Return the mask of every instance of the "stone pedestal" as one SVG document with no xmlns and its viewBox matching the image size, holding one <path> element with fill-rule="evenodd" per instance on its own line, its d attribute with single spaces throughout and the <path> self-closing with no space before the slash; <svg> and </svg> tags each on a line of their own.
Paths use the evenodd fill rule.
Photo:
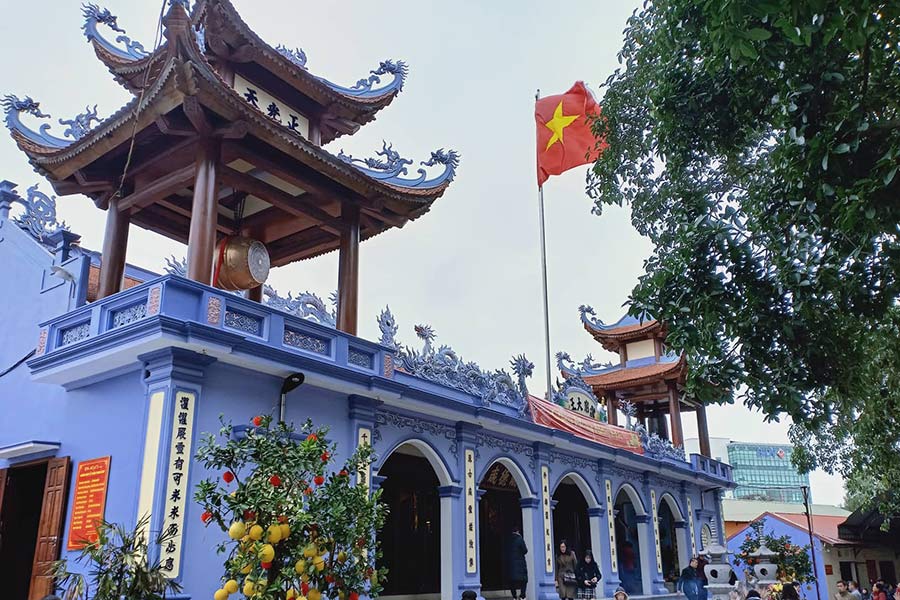
<svg viewBox="0 0 900 600">
<path fill-rule="evenodd" d="M 727 559 L 729 554 L 728 549 L 720 545 L 716 544 L 711 546 L 706 550 L 711 560 L 704 568 L 708 583 L 706 587 L 708 594 L 709 600 L 727 600 L 729 592 L 734 588 L 730 583 L 730 577 L 732 572 L 732 568 Z"/>
</svg>

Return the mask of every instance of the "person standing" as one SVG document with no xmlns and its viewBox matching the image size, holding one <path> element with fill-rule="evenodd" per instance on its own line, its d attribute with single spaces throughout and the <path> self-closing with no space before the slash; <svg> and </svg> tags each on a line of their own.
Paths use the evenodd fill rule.
<svg viewBox="0 0 900 600">
<path fill-rule="evenodd" d="M 862 600 L 862 594 L 859 589 L 858 583 L 854 581 L 849 581 L 849 590 L 850 594 L 854 597 L 854 600 Z"/>
<path fill-rule="evenodd" d="M 573 551 L 568 549 L 566 540 L 562 540 L 559 545 L 559 552 L 556 559 L 556 578 L 557 590 L 560 600 L 574 600 L 577 593 L 577 577 L 576 572 L 577 564 L 577 559 Z"/>
<path fill-rule="evenodd" d="M 699 593 L 700 580 L 697 568 L 699 563 L 697 557 L 692 557 L 689 563 L 689 566 L 684 568 L 678 581 L 677 586 L 677 590 L 685 594 L 689 600 L 699 600 L 700 591 Z"/>
<path fill-rule="evenodd" d="M 837 591 L 834 595 L 834 600 L 854 600 L 853 596 L 849 593 L 848 587 L 845 581 L 839 580 L 836 585 L 837 587 Z M 886 598 L 876 598 L 873 593 L 873 600 L 886 600 Z"/>
<path fill-rule="evenodd" d="M 505 560 L 507 577 L 511 594 L 514 600 L 525 600 L 526 596 L 526 589 L 528 577 L 527 569 L 526 556 L 528 552 L 527 546 L 518 528 L 512 531 L 506 547 L 506 553 Z"/>
<path fill-rule="evenodd" d="M 888 600 L 886 591 L 885 587 L 883 583 L 879 581 L 874 585 L 872 593 L 872 600 Z M 839 591 L 840 589 L 840 583 L 843 582 L 839 582 Z"/>
<path fill-rule="evenodd" d="M 578 598 L 592 600 L 596 597 L 595 592 L 598 584 L 602 577 L 598 566 L 593 556 L 592 551 L 589 549 L 585 551 L 584 558 L 580 561 L 576 571 L 578 582 Z"/>
</svg>

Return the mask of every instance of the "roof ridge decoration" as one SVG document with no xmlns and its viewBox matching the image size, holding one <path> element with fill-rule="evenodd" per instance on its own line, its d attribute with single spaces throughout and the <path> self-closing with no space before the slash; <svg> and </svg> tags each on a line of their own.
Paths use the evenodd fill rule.
<svg viewBox="0 0 900 600">
<path fill-rule="evenodd" d="M 639 436 L 645 456 L 662 460 L 672 460 L 686 463 L 686 455 L 683 447 L 673 445 L 669 440 L 662 438 L 655 433 L 651 433 L 638 421 L 633 419 L 637 412 L 636 406 L 630 401 L 624 400 L 618 404 L 620 409 L 626 417 L 626 429 L 636 432 Z"/>
<path fill-rule="evenodd" d="M 43 113 L 40 109 L 40 103 L 27 96 L 20 100 L 16 95 L 8 94 L 0 103 L 4 109 L 6 126 L 13 133 L 18 133 L 32 143 L 56 149 L 62 149 L 81 139 L 87 135 L 93 122 L 103 122 L 97 115 L 97 105 L 92 108 L 88 105 L 85 111 L 68 120 L 58 119 L 60 125 L 69 125 L 62 135 L 73 139 L 65 139 L 57 137 L 48 133 L 51 125 L 46 123 L 42 124 L 37 132 L 25 125 L 20 118 L 21 113 L 29 114 L 40 119 L 50 119 L 50 115 Z"/>
<path fill-rule="evenodd" d="M 595 398 L 593 391 L 590 385 L 586 383 L 579 373 L 576 373 L 563 379 L 561 383 L 557 379 L 556 387 L 551 396 L 552 401 L 560 406 L 571 409 L 584 414 L 584 412 L 569 406 L 569 393 L 573 391 L 579 392 L 591 398 Z M 597 420 L 603 422 L 607 422 L 607 415 L 605 409 L 599 404 L 595 407 Z"/>
<path fill-rule="evenodd" d="M 280 44 L 274 48 L 278 52 L 293 63 L 297 67 L 306 71 L 307 55 L 301 48 L 297 47 L 291 49 L 283 44 Z"/>
<path fill-rule="evenodd" d="M 335 293 L 330 294 L 330 300 L 333 307 L 330 311 L 323 300 L 317 295 L 311 292 L 301 292 L 295 296 L 290 291 L 286 297 L 280 295 L 274 287 L 264 283 L 263 292 L 264 304 L 275 309 L 285 312 L 302 319 L 312 321 L 331 328 L 336 328 L 337 297 Z M 177 259 L 173 256 L 166 258 L 166 265 L 164 269 L 169 274 L 186 277 L 187 267 L 185 258 Z M 243 297 L 243 291 L 222 291 Z"/>
<path fill-rule="evenodd" d="M 42 245 L 47 246 L 49 236 L 59 231 L 70 231 L 69 226 L 64 222 L 57 221 L 56 204 L 56 198 L 39 191 L 37 183 L 27 189 L 26 198 L 22 198 L 15 189 L 15 185 L 10 182 L 0 182 L 0 189 L 11 203 L 15 203 L 24 207 L 24 213 L 18 216 L 13 217 L 12 221 Z"/>
<path fill-rule="evenodd" d="M 429 179 L 427 170 L 423 168 L 416 169 L 419 176 L 414 179 L 402 177 L 408 174 L 408 166 L 413 164 L 412 160 L 404 158 L 385 141 L 381 151 L 376 151 L 376 155 L 384 158 L 371 158 L 359 159 L 340 151 L 337 158 L 354 167 L 366 175 L 380 182 L 398 187 L 414 189 L 438 187 L 453 181 L 460 159 L 459 153 L 452 149 L 446 151 L 442 148 L 432 152 L 429 160 L 420 162 L 421 167 L 433 167 L 441 164 L 444 168 L 442 173 Z"/>
<path fill-rule="evenodd" d="M 117 58 L 126 61 L 133 61 L 143 59 L 150 55 L 141 43 L 132 39 L 125 35 L 125 30 L 120 28 L 117 23 L 117 17 L 108 10 L 92 3 L 86 3 L 82 5 L 85 21 L 82 27 L 84 34 L 88 41 L 99 44 L 103 49 Z M 124 49 L 109 41 L 99 33 L 98 28 L 100 24 L 105 25 L 115 32 L 120 34 L 115 38 L 115 42 L 124 45 Z"/>
<path fill-rule="evenodd" d="M 596 330 L 611 330 L 624 325 L 623 321 L 630 320 L 634 322 L 628 324 L 640 324 L 649 323 L 656 320 L 652 316 L 646 313 L 646 311 L 642 311 L 639 317 L 634 317 L 627 313 L 614 323 L 609 325 L 605 324 L 601 319 L 597 318 L 595 310 L 589 305 L 580 305 L 579 310 L 582 322 L 589 327 Z"/>
<path fill-rule="evenodd" d="M 418 338 L 424 343 L 421 351 L 397 343 L 394 337 L 398 328 L 390 309 L 386 307 L 378 316 L 378 325 L 382 333 L 381 344 L 397 350 L 397 366 L 408 374 L 476 396 L 483 407 L 496 403 L 516 410 L 519 416 L 525 418 L 529 413 L 526 379 L 531 376 L 534 366 L 523 354 L 515 357 L 509 362 L 516 380 L 506 370 L 498 369 L 491 371 L 482 370 L 476 363 L 464 361 L 451 347 L 444 345 L 435 348 L 433 343 L 436 336 L 433 328 L 428 325 L 416 325 L 414 329 Z"/>
<path fill-rule="evenodd" d="M 408 75 L 408 66 L 404 61 L 388 59 L 380 63 L 378 68 L 370 71 L 370 75 L 366 78 L 360 79 L 351 87 L 341 86 L 322 77 L 315 77 L 336 92 L 358 99 L 375 98 L 392 93 L 396 94 L 402 91 L 405 80 Z M 284 53 L 279 46 L 276 49 L 290 60 L 305 70 L 306 57 L 304 52 L 302 64 L 298 64 L 293 57 Z M 385 75 L 393 75 L 393 80 L 381 87 L 373 87 L 381 82 L 381 77 Z"/>
<path fill-rule="evenodd" d="M 588 354 L 577 366 L 567 352 L 562 351 L 556 353 L 557 365 L 558 370 L 563 373 L 566 378 L 570 378 L 597 375 L 620 369 L 622 365 L 614 365 L 610 362 L 602 363 L 597 363 L 593 362 L 592 355 Z"/>
</svg>

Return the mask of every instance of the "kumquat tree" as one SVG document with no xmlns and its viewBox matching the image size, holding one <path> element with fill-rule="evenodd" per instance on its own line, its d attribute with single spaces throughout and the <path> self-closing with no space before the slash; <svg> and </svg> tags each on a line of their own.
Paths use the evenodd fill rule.
<svg viewBox="0 0 900 600">
<path fill-rule="evenodd" d="M 772 533 L 764 533 L 764 521 L 758 521 L 751 524 L 745 538 L 741 544 L 739 552 L 734 555 L 733 561 L 735 566 L 746 565 L 752 568 L 758 560 L 751 555 L 763 545 L 776 554 L 770 559 L 777 567 L 777 580 L 784 582 L 797 581 L 801 583 L 810 583 L 816 579 L 812 569 L 809 545 L 802 546 L 792 543 L 790 536 L 777 536 Z"/>
<path fill-rule="evenodd" d="M 366 487 L 352 482 L 357 472 L 371 465 L 371 447 L 363 446 L 350 456 L 340 469 L 332 468 L 336 445 L 327 439 L 327 428 L 315 429 L 309 420 L 297 432 L 292 424 L 274 423 L 271 416 L 256 416 L 247 430 L 239 431 L 225 421 L 217 435 L 204 435 L 196 459 L 220 476 L 202 481 L 196 489 L 195 500 L 205 508 L 201 518 L 208 526 L 219 527 L 226 535 L 217 552 L 226 556 L 220 588 L 214 593 L 214 600 L 226 600 L 230 597 L 257 600 L 357 600 L 362 593 L 371 598 L 378 597 L 386 570 L 375 567 L 380 554 L 375 533 L 383 526 L 387 509 L 379 502 L 380 490 L 371 495 Z"/>
</svg>

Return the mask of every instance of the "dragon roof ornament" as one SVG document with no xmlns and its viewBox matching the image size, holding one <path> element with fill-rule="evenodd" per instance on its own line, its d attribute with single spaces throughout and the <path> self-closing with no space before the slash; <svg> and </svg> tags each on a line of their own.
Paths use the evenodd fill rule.
<svg viewBox="0 0 900 600">
<path fill-rule="evenodd" d="M 378 98 L 393 93 L 399 93 L 402 89 L 408 73 L 408 66 L 403 60 L 394 61 L 389 59 L 381 62 L 378 68 L 371 71 L 369 77 L 358 80 L 356 84 L 351 87 L 341 86 L 318 76 L 319 80 L 333 90 L 347 96 L 357 99 Z M 385 85 L 379 87 L 375 85 L 381 83 L 381 76 L 392 75 L 393 79 Z M 305 69 L 305 53 L 303 62 L 300 66 Z M 292 57 L 288 56 L 289 59 L 296 63 Z"/>
<path fill-rule="evenodd" d="M 421 167 L 433 167 L 439 165 L 444 167 L 443 172 L 428 179 L 428 172 L 423 168 L 416 169 L 419 176 L 415 179 L 402 177 L 408 173 L 407 167 L 413 164 L 413 161 L 402 157 L 391 145 L 383 141 L 382 150 L 376 152 L 376 156 L 383 158 L 371 158 L 359 159 L 340 151 L 338 158 L 348 164 L 353 166 L 366 175 L 380 182 L 398 187 L 413 189 L 425 189 L 438 187 L 453 181 L 460 158 L 459 154 L 453 150 L 445 151 L 443 148 L 432 152 L 430 160 L 420 162 Z"/>
<path fill-rule="evenodd" d="M 289 60 L 296 66 L 301 69 L 306 70 L 307 57 L 304 51 L 298 47 L 291 49 L 281 43 L 275 47 L 276 51 Z"/>
<path fill-rule="evenodd" d="M 615 323 L 608 325 L 601 320 L 597 318 L 594 309 L 588 305 L 580 305 L 579 312 L 583 323 L 592 329 L 604 331 L 615 329 L 619 327 L 649 323 L 655 320 L 652 316 L 643 311 L 637 318 L 627 313 Z"/>
<path fill-rule="evenodd" d="M 20 115 L 24 113 L 40 119 L 49 119 L 50 115 L 43 113 L 40 109 L 40 103 L 27 96 L 21 99 L 14 95 L 7 95 L 0 101 L 5 113 L 5 122 L 7 127 L 11 132 L 19 134 L 32 143 L 54 149 L 61 149 L 84 137 L 90 130 L 92 122 L 101 122 L 97 115 L 97 107 L 86 107 L 86 111 L 69 120 L 59 119 L 59 124 L 68 126 L 63 134 L 67 139 L 56 137 L 48 132 L 52 125 L 45 123 L 40 126 L 39 131 L 35 131 L 21 121 Z"/>
<path fill-rule="evenodd" d="M 499 404 L 516 410 L 520 417 L 528 416 L 528 393 L 526 379 L 531 376 L 534 366 L 524 355 L 515 356 L 510 363 L 513 375 L 505 370 L 484 371 L 475 362 L 466 362 L 448 345 L 434 346 L 436 335 L 430 325 L 416 325 L 414 329 L 418 338 L 424 343 L 421 351 L 398 344 L 394 337 L 398 328 L 389 308 L 385 308 L 378 317 L 378 324 L 382 334 L 380 343 L 388 347 L 397 349 L 396 361 L 399 368 L 411 375 L 468 393 L 478 398 L 481 405 Z"/>
<path fill-rule="evenodd" d="M 12 221 L 41 244 L 46 246 L 50 235 L 60 230 L 69 231 L 69 227 L 63 222 L 57 222 L 56 203 L 56 198 L 39 191 L 37 183 L 27 189 L 25 198 L 21 197 L 11 184 L 4 182 L 0 185 L 6 184 L 2 190 L 8 193 L 7 198 L 13 203 L 21 205 L 24 209 L 23 214 L 13 217 Z"/>
<path fill-rule="evenodd" d="M 556 354 L 557 364 L 557 368 L 568 378 L 588 376 L 596 375 L 620 368 L 620 365 L 614 365 L 610 362 L 604 363 L 594 363 L 591 355 L 589 353 L 582 361 L 576 365 L 567 352 L 559 352 Z"/>
<path fill-rule="evenodd" d="M 97 43 L 106 51 L 118 58 L 125 61 L 131 61 L 140 60 L 150 55 L 140 42 L 131 40 L 117 24 L 117 17 L 108 10 L 92 3 L 85 3 L 82 8 L 85 21 L 82 27 L 84 34 L 88 41 Z M 105 38 L 99 33 L 97 26 L 101 24 L 105 25 L 115 32 L 120 34 L 115 39 L 115 43 L 124 45 L 124 48 L 116 45 Z"/>
</svg>

